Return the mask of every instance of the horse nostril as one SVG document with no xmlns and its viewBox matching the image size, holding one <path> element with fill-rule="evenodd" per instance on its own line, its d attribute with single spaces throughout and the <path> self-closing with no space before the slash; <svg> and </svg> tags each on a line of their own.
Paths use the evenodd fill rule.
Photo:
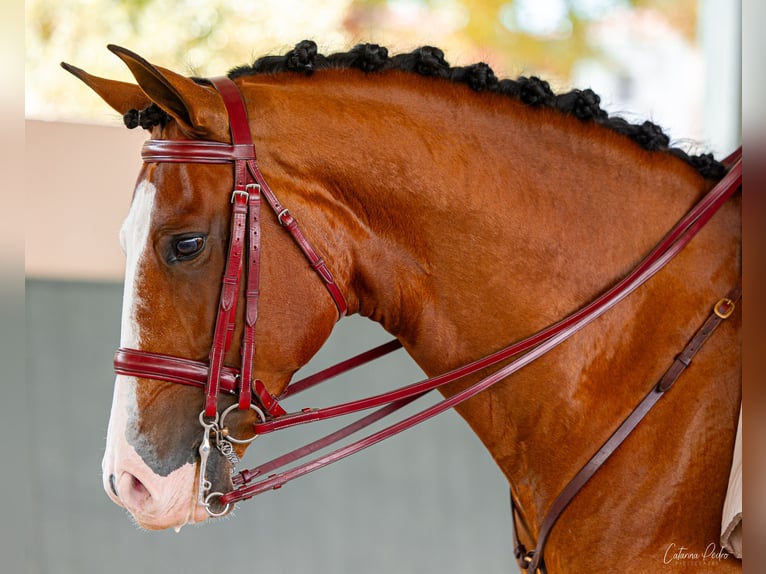
<svg viewBox="0 0 766 574">
<path fill-rule="evenodd" d="M 141 480 L 134 476 L 130 474 L 130 487 L 133 494 L 142 498 L 150 498 L 149 492 Z"/>
<path fill-rule="evenodd" d="M 122 472 L 113 481 L 111 475 L 109 478 L 109 487 L 117 496 L 118 503 L 132 512 L 136 510 L 141 509 L 151 502 L 152 496 L 149 490 L 143 482 L 136 476 L 128 472 Z"/>
<path fill-rule="evenodd" d="M 108 482 L 112 492 L 117 498 L 119 498 L 119 494 L 116 487 L 116 479 L 114 474 L 110 474 Z"/>
</svg>

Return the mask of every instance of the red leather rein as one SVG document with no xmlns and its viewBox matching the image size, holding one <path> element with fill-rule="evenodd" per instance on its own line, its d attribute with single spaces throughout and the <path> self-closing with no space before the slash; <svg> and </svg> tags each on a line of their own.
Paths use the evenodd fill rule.
<svg viewBox="0 0 766 574">
<path fill-rule="evenodd" d="M 242 382 L 251 380 L 258 298 L 260 197 L 264 197 L 280 222 L 290 233 L 326 286 L 342 317 L 347 311 L 346 302 L 329 269 L 303 235 L 296 221 L 278 200 L 264 179 L 258 167 L 243 101 L 235 84 L 227 78 L 215 78 L 210 80 L 222 96 L 229 115 L 233 144 L 199 141 L 148 140 L 141 154 L 145 162 L 197 163 L 233 163 L 235 172 L 231 238 L 209 363 L 131 349 L 118 349 L 114 361 L 116 373 L 196 386 L 205 389 L 205 417 L 216 417 L 218 392 L 239 394 L 239 409 L 250 409 L 251 402 L 264 410 L 265 419 L 254 425 L 255 434 L 264 434 L 282 428 L 378 408 L 374 412 L 335 432 L 251 470 L 245 470 L 232 477 L 236 489 L 221 496 L 221 504 L 230 504 L 279 487 L 292 480 L 366 448 L 468 400 L 535 360 L 568 338 L 622 300 L 666 265 L 696 234 L 741 185 L 741 148 L 726 160 L 731 166 L 728 173 L 663 239 L 627 276 L 591 303 L 555 324 L 506 348 L 452 371 L 389 392 L 327 408 L 305 409 L 288 415 L 260 381 L 252 381 L 253 397 L 250 385 Z M 495 365 L 517 355 L 516 359 L 463 391 L 351 444 L 277 474 L 268 474 L 335 443 L 392 413 L 432 390 Z M 281 398 L 287 397 L 399 348 L 401 343 L 394 340 L 300 381 L 291 384 Z M 222 365 L 233 331 L 243 258 L 246 259 L 245 302 L 245 324 L 242 365 L 239 370 Z M 251 484 L 258 477 L 266 477 Z"/>
</svg>

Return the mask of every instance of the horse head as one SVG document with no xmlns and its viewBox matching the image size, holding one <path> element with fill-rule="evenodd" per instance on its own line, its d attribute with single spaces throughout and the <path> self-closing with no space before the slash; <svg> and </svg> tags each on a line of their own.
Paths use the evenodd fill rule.
<svg viewBox="0 0 766 574">
<path fill-rule="evenodd" d="M 168 163 L 147 159 L 138 177 L 131 207 L 119 236 L 127 260 L 120 346 L 125 349 L 204 362 L 209 360 L 217 318 L 222 278 L 227 261 L 231 229 L 231 199 L 235 176 L 231 164 Z M 103 466 L 103 486 L 112 500 L 127 509 L 142 528 L 154 529 L 176 527 L 208 518 L 204 508 L 198 502 L 204 480 L 211 492 L 231 491 L 231 460 L 213 447 L 204 472 L 199 469 L 199 449 L 204 436 L 203 395 L 198 389 L 141 376 L 117 375 Z M 261 310 L 257 324 L 257 343 L 252 358 L 252 379 L 262 381 L 266 393 L 276 396 L 285 388 L 293 373 L 308 361 L 328 337 L 338 317 L 338 310 L 297 248 L 273 217 L 262 217 L 259 297 Z M 64 66 L 99 94 L 113 109 L 126 116 L 152 109 L 162 120 L 146 125 L 153 141 L 203 140 L 229 143 L 229 119 L 222 98 L 212 86 L 155 66 L 127 50 L 110 46 L 133 73 L 138 85 L 99 78 L 71 66 Z M 240 301 L 222 361 L 230 366 L 241 363 L 245 290 L 244 285 L 236 296 Z M 252 436 L 252 425 L 263 413 L 253 409 L 232 411 L 226 421 L 226 432 L 243 440 Z M 234 397 L 220 398 L 219 412 L 236 403 Z M 233 448 L 240 457 L 248 444 L 236 443 Z"/>
</svg>

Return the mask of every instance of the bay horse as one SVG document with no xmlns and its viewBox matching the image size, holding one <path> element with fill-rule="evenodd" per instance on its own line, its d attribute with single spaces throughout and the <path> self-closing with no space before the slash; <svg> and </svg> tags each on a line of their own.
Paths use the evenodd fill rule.
<svg viewBox="0 0 766 574">
<path fill-rule="evenodd" d="M 256 429 L 284 419 L 278 400 L 296 372 L 319 350 L 342 315 L 359 314 L 381 324 L 431 378 L 447 373 L 507 347 L 581 309 L 620 282 L 725 175 L 728 168 L 708 155 L 693 156 L 673 147 L 661 129 L 649 121 L 636 126 L 601 110 L 599 97 L 588 89 L 557 95 L 538 77 L 499 80 L 486 64 L 452 68 L 439 49 L 428 47 L 394 56 L 375 44 L 325 56 L 308 40 L 281 56 L 267 56 L 215 80 L 189 78 L 153 64 L 124 48 L 109 46 L 128 66 L 138 84 L 107 80 L 61 64 L 91 87 L 133 127 L 144 127 L 151 134 L 120 239 L 127 258 L 120 352 L 102 475 L 106 493 L 145 529 L 177 528 L 230 510 L 225 501 L 238 481 L 230 473 Z M 508 377 L 509 356 L 440 387 L 444 397 L 456 397 L 489 376 L 499 380 L 455 407 L 484 444 L 509 482 L 521 568 L 549 572 L 618 571 L 741 572 L 741 562 L 723 553 L 708 555 L 716 547 L 741 399 L 739 311 L 724 320 L 679 379 L 557 515 L 552 530 L 545 518 L 559 495 L 653 387 L 676 361 L 716 303 L 738 284 L 741 270 L 740 194 L 735 192 L 671 261 L 575 334 Z M 545 559 L 529 552 L 545 529 Z M 198 377 L 204 389 L 176 384 Z M 276 210 L 261 215 L 260 201 Z"/>
</svg>

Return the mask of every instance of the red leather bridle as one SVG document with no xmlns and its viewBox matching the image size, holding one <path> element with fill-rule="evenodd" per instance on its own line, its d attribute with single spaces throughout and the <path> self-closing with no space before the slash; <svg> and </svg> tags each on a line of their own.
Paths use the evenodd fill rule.
<svg viewBox="0 0 766 574">
<path fill-rule="evenodd" d="M 364 449 L 467 400 L 531 363 L 624 299 L 671 260 L 682 249 L 741 185 L 741 148 L 726 160 L 731 165 L 728 174 L 682 219 L 632 272 L 594 301 L 555 324 L 519 342 L 453 371 L 386 393 L 332 407 L 287 413 L 259 380 L 252 381 L 259 288 L 260 254 L 260 204 L 263 197 L 319 275 L 338 309 L 339 318 L 347 313 L 347 303 L 326 264 L 308 242 L 291 213 L 280 203 L 260 172 L 242 97 L 236 85 L 225 76 L 208 80 L 221 94 L 229 116 L 232 144 L 208 141 L 148 140 L 141 153 L 145 162 L 234 164 L 231 233 L 209 363 L 132 349 L 119 348 L 114 358 L 115 373 L 202 387 L 206 398 L 200 420 L 206 433 L 203 448 L 211 428 L 216 432 L 219 418 L 217 402 L 220 391 L 238 395 L 238 409 L 255 409 L 262 417 L 254 426 L 255 436 L 286 427 L 377 408 L 375 412 L 327 436 L 251 470 L 242 471 L 232 478 L 236 489 L 228 493 L 212 493 L 200 500 L 207 508 L 210 496 L 218 496 L 225 507 L 270 489 L 278 488 L 287 482 Z M 358 441 L 278 474 L 267 474 L 337 442 L 435 389 L 519 355 L 516 359 L 466 389 L 422 411 Z M 599 462 L 578 473 L 563 494 L 570 500 L 672 384 L 663 379 L 624 421 L 625 435 L 601 448 Z M 281 399 L 401 347 L 399 341 L 392 341 L 289 386 Z M 242 347 L 242 362 L 239 370 L 223 365 L 224 357 L 231 343 L 236 316 L 244 260 L 245 322 Z M 533 571 L 543 567 L 542 552 L 545 540 L 542 536 L 535 552 L 528 553 L 523 566 Z M 715 308 L 731 311 L 739 292 L 719 301 Z M 548 531 L 569 500 L 565 501 L 546 520 Z M 260 476 L 261 481 L 245 486 Z M 200 450 L 203 464 L 207 458 Z"/>
<path fill-rule="evenodd" d="M 302 233 L 295 219 L 276 197 L 264 179 L 257 164 L 245 108 L 237 86 L 227 76 L 209 79 L 222 96 L 228 112 L 233 145 L 208 141 L 149 140 L 143 145 L 142 156 L 145 162 L 196 163 L 215 164 L 234 163 L 234 187 L 231 197 L 232 210 L 230 238 L 212 344 L 206 371 L 204 416 L 211 419 L 216 415 L 219 390 L 232 391 L 238 387 L 240 409 L 249 409 L 251 404 L 252 361 L 255 349 L 255 328 L 258 310 L 260 267 L 260 213 L 261 197 L 265 198 L 280 222 L 290 233 L 324 283 L 337 306 L 340 318 L 347 313 L 347 304 L 330 271 Z M 142 371 L 140 375 L 176 382 L 191 369 L 199 368 L 199 363 L 172 357 L 149 354 L 141 351 L 121 349 L 114 363 L 123 371 L 132 365 Z M 242 362 L 238 375 L 224 370 L 223 360 L 230 346 L 237 317 L 237 304 L 245 255 L 246 260 L 245 305 L 245 322 L 242 346 Z M 253 386 L 257 397 L 265 412 L 274 415 L 285 414 L 260 381 L 254 381 Z"/>
</svg>

